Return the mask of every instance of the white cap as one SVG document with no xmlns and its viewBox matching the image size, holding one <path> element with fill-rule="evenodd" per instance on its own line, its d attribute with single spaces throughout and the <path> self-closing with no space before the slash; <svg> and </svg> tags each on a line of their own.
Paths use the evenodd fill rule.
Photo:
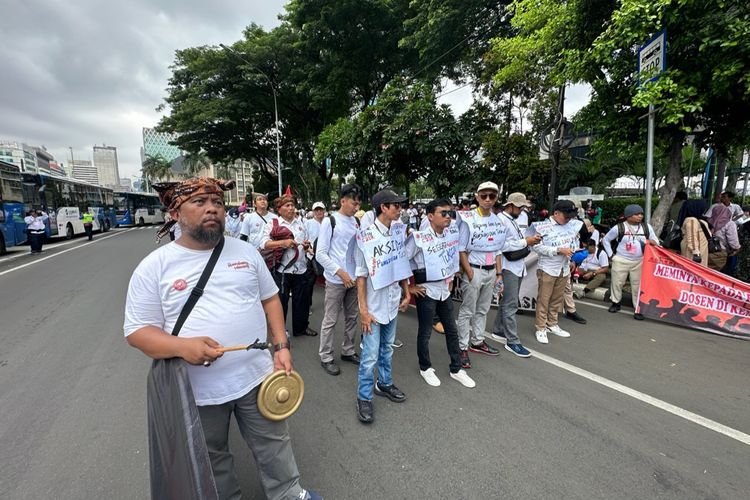
<svg viewBox="0 0 750 500">
<path fill-rule="evenodd" d="M 496 183 L 489 181 L 487 181 L 480 184 L 477 189 L 477 193 L 484 190 L 492 190 L 499 193 L 499 189 Z"/>
<path fill-rule="evenodd" d="M 318 208 L 320 208 L 325 210 L 326 207 L 325 206 L 322 202 L 315 202 L 312 206 L 312 210 L 314 210 Z"/>
</svg>

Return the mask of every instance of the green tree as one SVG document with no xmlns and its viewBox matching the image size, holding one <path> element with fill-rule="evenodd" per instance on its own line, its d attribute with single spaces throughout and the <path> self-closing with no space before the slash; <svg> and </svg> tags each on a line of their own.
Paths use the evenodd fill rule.
<svg viewBox="0 0 750 500">
<path fill-rule="evenodd" d="M 512 5 L 514 35 L 495 40 L 491 54 L 498 67 L 493 79 L 501 86 L 512 85 L 527 78 L 539 82 L 542 89 L 573 82 L 587 82 L 593 89 L 589 126 L 596 128 L 597 138 L 611 144 L 645 142 L 645 124 L 641 117 L 649 103 L 659 108 L 657 134 L 669 163 L 665 186 L 653 218 L 655 229 L 661 228 L 675 193 L 681 182 L 682 149 L 687 133 L 694 134 L 699 145 L 712 145 L 721 151 L 748 141 L 748 128 L 739 126 L 750 113 L 750 81 L 745 77 L 750 71 L 750 48 L 745 41 L 750 30 L 750 19 L 745 2 L 738 0 L 621 0 L 580 0 L 561 3 L 550 0 L 518 0 Z M 662 28 L 667 30 L 669 69 L 655 82 L 640 86 L 634 71 L 637 47 Z"/>
<path fill-rule="evenodd" d="M 202 171 L 211 167 L 212 163 L 210 159 L 202 150 L 198 152 L 189 152 L 183 156 L 183 165 L 185 168 L 185 174 L 189 177 L 193 177 L 197 175 Z"/>
</svg>

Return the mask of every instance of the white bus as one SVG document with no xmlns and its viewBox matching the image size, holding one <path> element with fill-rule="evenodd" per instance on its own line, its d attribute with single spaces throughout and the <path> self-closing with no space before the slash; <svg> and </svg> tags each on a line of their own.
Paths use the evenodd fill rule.
<svg viewBox="0 0 750 500">
<path fill-rule="evenodd" d="M 130 226 L 135 225 L 142 226 L 148 224 L 163 224 L 164 220 L 164 211 L 158 195 L 151 193 L 114 192 L 114 204 L 116 212 L 117 226 Z"/>
<path fill-rule="evenodd" d="M 78 180 L 52 175 L 32 173 L 22 173 L 25 210 L 41 209 L 49 215 L 49 236 L 64 236 L 69 239 L 76 235 L 85 233 L 82 218 L 84 213 L 90 212 L 94 215 L 93 230 L 105 232 L 116 224 L 115 213 L 113 205 L 113 190 Z"/>
</svg>

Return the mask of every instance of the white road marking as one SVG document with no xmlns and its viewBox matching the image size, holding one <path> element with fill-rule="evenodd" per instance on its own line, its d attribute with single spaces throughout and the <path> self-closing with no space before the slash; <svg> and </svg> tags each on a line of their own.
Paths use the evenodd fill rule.
<svg viewBox="0 0 750 500">
<path fill-rule="evenodd" d="M 13 272 L 38 263 L 55 257 L 99 242 L 111 238 L 121 235 L 133 230 L 134 229 L 128 229 L 121 232 L 98 238 L 94 240 L 44 257 L 36 259 L 32 261 L 1 272 L 0 271 L 0 276 Z"/>
<path fill-rule="evenodd" d="M 608 379 L 545 354 L 529 349 L 533 356 L 540 360 L 596 383 L 655 407 L 679 417 L 736 440 L 746 445 L 750 445 L 750 435 L 719 423 L 659 399 Z M 501 344 L 504 343 L 487 336 L 487 338 Z"/>
</svg>

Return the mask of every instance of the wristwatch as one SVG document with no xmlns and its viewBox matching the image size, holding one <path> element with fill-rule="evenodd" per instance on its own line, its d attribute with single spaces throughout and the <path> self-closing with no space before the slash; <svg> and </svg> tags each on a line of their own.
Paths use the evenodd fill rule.
<svg viewBox="0 0 750 500">
<path fill-rule="evenodd" d="M 273 344 L 273 348 L 274 352 L 277 352 L 284 349 L 290 349 L 290 344 L 287 342 L 283 342 L 281 343 Z"/>
</svg>

